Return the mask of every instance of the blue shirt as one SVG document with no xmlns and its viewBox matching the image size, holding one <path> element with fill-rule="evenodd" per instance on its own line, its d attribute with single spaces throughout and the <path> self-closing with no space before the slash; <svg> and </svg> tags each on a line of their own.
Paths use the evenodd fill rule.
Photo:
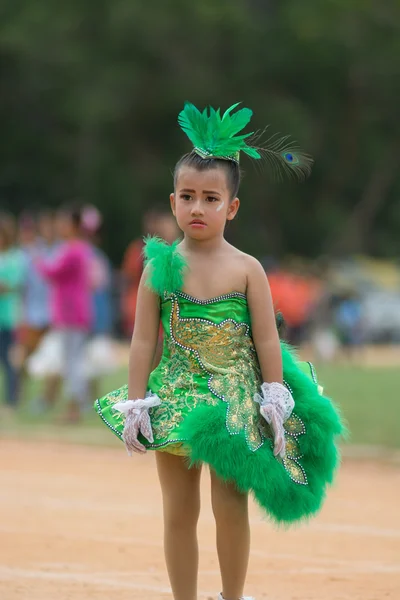
<svg viewBox="0 0 400 600">
<path fill-rule="evenodd" d="M 24 257 L 22 251 L 16 248 L 11 248 L 5 251 L 0 251 L 0 283 L 7 287 L 5 292 L 0 292 L 0 329 L 13 330 L 18 324 L 20 319 L 21 297 L 22 287 L 26 271 Z"/>
<path fill-rule="evenodd" d="M 24 293 L 24 320 L 27 325 L 39 329 L 47 327 L 50 323 L 51 318 L 49 302 L 49 284 L 40 273 L 35 265 L 35 259 L 39 258 L 44 259 L 51 259 L 60 245 L 56 244 L 49 245 L 40 240 L 35 246 L 25 250 L 25 258 L 27 270 Z"/>
<path fill-rule="evenodd" d="M 111 264 L 108 258 L 102 250 L 93 246 L 92 272 L 94 281 L 93 301 L 94 315 L 94 321 L 92 330 L 94 334 L 110 334 L 112 330 L 113 324 L 112 282 L 112 271 Z"/>
</svg>

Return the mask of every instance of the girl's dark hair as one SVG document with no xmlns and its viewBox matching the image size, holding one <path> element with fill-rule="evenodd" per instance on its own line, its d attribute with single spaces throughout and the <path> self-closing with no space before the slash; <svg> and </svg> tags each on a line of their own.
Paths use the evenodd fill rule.
<svg viewBox="0 0 400 600">
<path fill-rule="evenodd" d="M 54 210 L 49 208 L 42 208 L 38 213 L 37 218 L 38 216 L 38 220 L 43 219 L 50 219 L 50 220 L 55 218 L 55 214 L 56 214 Z"/>
<path fill-rule="evenodd" d="M 0 238 L 4 241 L 5 245 L 7 248 L 11 246 L 13 241 L 10 232 L 7 227 L 4 223 L 0 221 Z"/>
<path fill-rule="evenodd" d="M 184 155 L 181 158 L 177 163 L 174 170 L 174 188 L 176 185 L 180 167 L 186 166 L 202 171 L 219 168 L 224 170 L 226 174 L 228 187 L 230 194 L 230 199 L 232 200 L 237 196 L 239 189 L 241 178 L 241 171 L 238 163 L 232 160 L 228 160 L 215 158 L 203 158 L 193 151 L 192 152 Z"/>
<path fill-rule="evenodd" d="M 72 203 L 73 204 L 68 204 L 61 207 L 59 211 L 60 213 L 69 217 L 72 223 L 75 228 L 80 229 L 82 226 L 83 209 L 79 205 Z"/>
</svg>

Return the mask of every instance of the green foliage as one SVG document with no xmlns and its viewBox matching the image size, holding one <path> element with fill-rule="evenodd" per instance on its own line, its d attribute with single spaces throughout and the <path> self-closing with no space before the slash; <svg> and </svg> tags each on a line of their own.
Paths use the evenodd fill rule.
<svg viewBox="0 0 400 600">
<path fill-rule="evenodd" d="M 167 199 L 172 186 L 171 169 L 187 147 L 175 120 L 186 99 L 199 106 L 229 106 L 238 99 L 253 110 L 256 130 L 271 122 L 273 132 L 291 133 L 314 157 L 316 162 L 312 178 L 302 185 L 276 185 L 249 165 L 241 194 L 242 204 L 239 225 L 230 232 L 236 243 L 256 254 L 293 252 L 309 255 L 356 250 L 386 255 L 399 253 L 398 229 L 392 223 L 400 190 L 398 171 L 400 121 L 398 117 L 400 36 L 400 8 L 398 0 L 329 0 L 321 4 L 314 0 L 297 1 L 213 0 L 191 3 L 180 0 L 152 0 L 146 4 L 121 0 L 72 0 L 56 3 L 7 0 L 0 9 L 0 118 L 3 142 L 0 149 L 0 204 L 16 211 L 30 206 L 55 205 L 74 196 L 93 202 L 106 214 L 108 249 L 118 261 L 128 241 L 140 232 L 140 219 L 145 207 Z"/>
</svg>

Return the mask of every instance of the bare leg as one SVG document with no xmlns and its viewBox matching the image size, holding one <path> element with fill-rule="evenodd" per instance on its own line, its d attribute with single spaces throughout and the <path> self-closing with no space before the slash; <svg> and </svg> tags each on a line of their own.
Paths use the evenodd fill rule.
<svg viewBox="0 0 400 600">
<path fill-rule="evenodd" d="M 60 394 L 61 387 L 62 381 L 59 375 L 51 375 L 46 378 L 44 383 L 43 390 L 42 394 L 47 408 L 53 408 L 55 405 Z"/>
<path fill-rule="evenodd" d="M 82 363 L 84 359 L 85 346 L 87 342 L 87 332 L 71 328 L 62 330 L 63 345 L 65 365 L 64 370 L 64 375 L 65 393 L 68 400 L 65 421 L 75 423 L 79 421 L 81 417 L 81 413 L 87 401 L 88 395 L 88 380 L 82 368 Z"/>
<path fill-rule="evenodd" d="M 166 563 L 173 594 L 175 600 L 197 600 L 198 551 L 197 534 L 196 530 L 200 509 L 200 479 L 201 469 L 193 468 L 189 470 L 183 457 L 161 452 L 156 452 L 157 468 L 162 490 L 164 519 L 164 548 Z"/>
<path fill-rule="evenodd" d="M 222 592 L 224 600 L 237 600 L 242 597 L 244 588 L 248 564 L 250 545 L 250 532 L 248 512 L 248 499 L 247 494 L 239 493 L 233 484 L 224 482 L 217 477 L 215 473 L 211 471 L 212 508 L 216 522 L 217 538 L 217 547 L 223 588 Z"/>
</svg>

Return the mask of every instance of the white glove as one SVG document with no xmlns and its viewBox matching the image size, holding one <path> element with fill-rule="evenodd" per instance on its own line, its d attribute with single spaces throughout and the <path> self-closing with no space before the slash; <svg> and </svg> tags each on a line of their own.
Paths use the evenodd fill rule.
<svg viewBox="0 0 400 600">
<path fill-rule="evenodd" d="M 153 441 L 153 433 L 151 425 L 150 416 L 148 410 L 152 407 L 160 405 L 161 401 L 157 395 L 148 393 L 145 399 L 129 400 L 118 402 L 112 408 L 126 415 L 125 423 L 122 437 L 129 456 L 132 456 L 132 452 L 136 452 L 144 454 L 146 450 L 145 446 L 138 441 L 138 436 L 140 432 L 151 444 Z"/>
<path fill-rule="evenodd" d="M 274 437 L 274 455 L 283 458 L 285 457 L 285 434 L 283 424 L 290 416 L 294 407 L 294 400 L 289 390 L 283 385 L 277 382 L 268 383 L 264 382 L 261 386 L 262 395 L 256 393 L 254 396 L 254 401 L 260 404 L 260 413 L 271 427 Z"/>
</svg>

